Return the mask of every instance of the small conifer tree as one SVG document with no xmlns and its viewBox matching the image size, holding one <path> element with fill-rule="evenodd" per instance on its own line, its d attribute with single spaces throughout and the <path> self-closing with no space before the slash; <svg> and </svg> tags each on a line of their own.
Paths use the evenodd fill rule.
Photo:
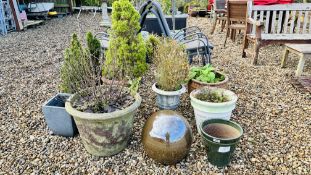
<svg viewBox="0 0 311 175">
<path fill-rule="evenodd" d="M 113 3 L 112 22 L 112 29 L 111 27 L 109 46 L 107 52 L 105 56 L 106 57 L 105 64 L 103 70 L 103 75 L 111 78 L 115 77 L 121 80 L 123 77 L 136 78 L 141 77 L 147 69 L 146 58 L 146 54 L 147 50 L 141 34 L 137 34 L 140 29 L 140 25 L 139 21 L 140 17 L 139 13 L 137 12 L 129 0 L 118 0 Z"/>
</svg>

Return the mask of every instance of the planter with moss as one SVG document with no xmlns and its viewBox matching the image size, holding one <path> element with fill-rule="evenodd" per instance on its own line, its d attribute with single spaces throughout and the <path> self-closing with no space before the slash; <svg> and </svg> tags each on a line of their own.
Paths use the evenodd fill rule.
<svg viewBox="0 0 311 175">
<path fill-rule="evenodd" d="M 228 89 L 228 83 L 229 79 L 227 75 L 219 71 L 217 71 L 209 64 L 203 67 L 192 67 L 190 70 L 190 79 L 188 83 L 188 93 L 190 93 L 194 90 L 205 86 L 211 87 Z"/>
<path fill-rule="evenodd" d="M 232 116 L 232 111 L 235 109 L 237 100 L 238 99 L 237 95 L 233 92 L 232 91 L 220 88 L 204 87 L 192 91 L 190 94 L 191 102 L 192 108 L 193 106 L 198 132 L 200 132 L 199 128 L 202 122 L 206 120 L 213 119 L 219 119 L 230 120 L 231 114 Z"/>
<path fill-rule="evenodd" d="M 80 134 L 84 146 L 89 153 L 96 156 L 110 156 L 116 154 L 125 149 L 127 145 L 131 135 L 133 126 L 134 116 L 137 110 L 140 105 L 142 100 L 139 94 L 137 93 L 134 98 L 135 99 L 134 103 L 127 107 L 123 109 L 112 112 L 106 113 L 97 113 L 83 112 L 79 111 L 72 106 L 73 101 L 77 100 L 78 96 L 77 94 L 73 95 L 66 103 L 65 108 L 68 113 L 73 116 Z"/>
<path fill-rule="evenodd" d="M 156 82 L 154 85 L 153 83 L 152 90 L 157 93 L 157 98 L 156 102 L 159 108 L 162 109 L 168 109 L 173 110 L 177 108 L 179 106 L 180 102 L 180 98 L 181 94 L 185 93 L 186 91 L 186 89 L 183 85 L 179 90 L 175 91 L 165 91 L 158 88 Z"/>
</svg>

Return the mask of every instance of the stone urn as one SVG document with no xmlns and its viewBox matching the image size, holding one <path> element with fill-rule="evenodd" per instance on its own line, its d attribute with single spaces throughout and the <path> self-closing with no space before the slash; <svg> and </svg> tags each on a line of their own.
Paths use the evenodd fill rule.
<svg viewBox="0 0 311 175">
<path fill-rule="evenodd" d="M 193 138 L 191 128 L 187 121 L 182 115 L 177 112 L 170 110 L 162 110 L 153 114 L 152 116 L 148 118 L 144 126 L 142 136 L 142 142 L 144 146 L 144 149 L 148 156 L 160 163 L 168 165 L 177 163 L 187 156 L 189 152 Z"/>
</svg>

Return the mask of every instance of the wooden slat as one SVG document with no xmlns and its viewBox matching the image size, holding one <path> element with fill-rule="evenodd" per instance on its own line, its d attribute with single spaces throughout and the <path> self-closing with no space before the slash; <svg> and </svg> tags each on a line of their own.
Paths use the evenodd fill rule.
<svg viewBox="0 0 311 175">
<path fill-rule="evenodd" d="M 288 25 L 289 16 L 289 12 L 287 9 L 286 14 L 284 26 L 284 30 L 283 33 L 287 33 Z"/>
<path fill-rule="evenodd" d="M 260 11 L 263 10 L 277 10 L 275 11 L 287 10 L 291 11 L 295 10 L 310 11 L 311 9 L 311 3 L 292 3 L 288 4 L 284 4 L 270 5 L 256 5 L 251 9 Z"/>
<path fill-rule="evenodd" d="M 282 25 L 283 11 L 280 11 L 279 14 L 278 20 L 277 33 L 280 33 L 281 31 Z"/>
<path fill-rule="evenodd" d="M 299 11 L 298 19 L 297 24 L 297 30 L 296 28 L 297 32 L 298 33 L 299 33 L 301 24 L 302 12 L 303 11 Z"/>
<path fill-rule="evenodd" d="M 308 17 L 309 11 L 306 11 L 304 17 L 303 28 L 302 33 L 305 34 L 306 32 L 307 25 L 308 21 Z M 311 22 L 310 20 L 309 22 Z"/>
<path fill-rule="evenodd" d="M 273 11 L 272 22 L 271 26 L 272 30 L 270 31 L 273 33 L 275 33 L 275 27 L 276 15 L 276 11 Z"/>
<path fill-rule="evenodd" d="M 307 40 L 311 41 L 311 35 L 309 34 L 296 34 L 298 33 L 292 34 L 286 34 L 280 33 L 282 34 L 262 34 L 261 37 L 262 40 Z"/>
<path fill-rule="evenodd" d="M 311 17 L 310 15 L 309 22 L 309 32 L 311 35 Z"/>
<path fill-rule="evenodd" d="M 294 28 L 294 24 L 296 16 L 296 11 L 292 11 L 291 16 L 292 18 L 291 21 L 289 34 L 290 32 L 292 35 Z"/>
<path fill-rule="evenodd" d="M 265 11 L 260 11 L 260 21 L 263 22 L 264 12 Z"/>
<path fill-rule="evenodd" d="M 257 11 L 254 11 L 253 19 L 256 20 L 257 20 Z M 256 26 L 254 25 L 253 24 L 252 33 L 253 34 L 254 34 L 256 30 Z"/>
<path fill-rule="evenodd" d="M 265 31 L 265 33 L 269 33 L 269 27 L 270 15 L 270 11 L 267 11 L 266 18 Z"/>
</svg>

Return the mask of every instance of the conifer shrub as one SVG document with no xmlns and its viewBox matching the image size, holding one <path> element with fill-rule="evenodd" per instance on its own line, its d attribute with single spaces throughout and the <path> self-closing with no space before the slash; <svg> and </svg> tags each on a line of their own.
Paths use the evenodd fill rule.
<svg viewBox="0 0 311 175">
<path fill-rule="evenodd" d="M 146 58 L 146 54 L 147 50 L 141 34 L 137 32 L 140 30 L 140 22 L 139 24 L 140 17 L 139 13 L 135 9 L 129 0 L 118 0 L 113 3 L 112 20 L 112 27 L 110 33 L 110 37 L 109 46 L 107 51 L 105 55 L 106 58 L 103 70 L 103 76 L 110 78 L 116 77 L 122 79 L 122 77 L 136 78 L 140 77 L 144 74 L 147 69 Z"/>
</svg>

